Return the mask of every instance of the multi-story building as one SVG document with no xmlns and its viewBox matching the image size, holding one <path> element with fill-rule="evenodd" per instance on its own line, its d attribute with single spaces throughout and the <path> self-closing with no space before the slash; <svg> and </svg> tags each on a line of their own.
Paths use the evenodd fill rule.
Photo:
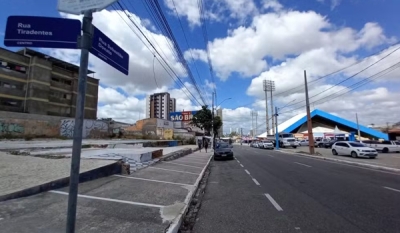
<svg viewBox="0 0 400 233">
<path fill-rule="evenodd" d="M 218 108 L 216 112 L 217 116 L 219 116 L 222 122 L 223 122 L 223 116 L 222 111 L 223 113 L 222 108 Z M 222 137 L 223 135 L 223 125 L 218 131 L 218 135 Z"/>
<path fill-rule="evenodd" d="M 155 118 L 164 119 L 168 120 L 171 112 L 175 112 L 176 108 L 176 100 L 175 98 L 171 98 L 169 93 L 165 92 L 163 93 L 155 93 L 151 95 L 146 98 L 146 118 Z"/>
<path fill-rule="evenodd" d="M 71 117 L 75 116 L 75 107 L 77 96 L 79 67 L 39 52 L 26 48 L 19 51 L 15 52 L 0 48 L 0 110 L 7 111 L 30 113 L 35 114 Z M 87 83 L 85 110 L 85 119 L 96 119 L 97 115 L 98 90 L 99 80 L 88 76 Z M 94 74 L 93 71 L 88 70 L 88 74 Z"/>
</svg>

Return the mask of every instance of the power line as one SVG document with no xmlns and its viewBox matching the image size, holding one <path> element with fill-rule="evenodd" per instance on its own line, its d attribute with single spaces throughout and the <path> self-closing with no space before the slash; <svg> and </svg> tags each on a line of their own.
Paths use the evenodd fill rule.
<svg viewBox="0 0 400 233">
<path fill-rule="evenodd" d="M 361 73 L 375 65 L 388 57 L 392 54 L 400 49 L 400 47 L 398 47 L 386 55 L 370 65 L 364 68 L 360 71 L 352 75 L 330 87 L 310 97 L 310 99 L 311 99 L 333 88 L 339 85 L 344 82 L 345 82 Z M 288 105 L 287 107 L 293 106 L 300 103 L 304 102 L 307 100 L 303 100 L 298 102 L 297 102 L 293 104 Z"/>
<path fill-rule="evenodd" d="M 365 57 L 364 58 L 349 65 L 339 69 L 326 75 L 320 77 L 316 79 L 309 82 L 308 83 L 308 84 L 312 84 L 325 78 L 340 72 L 356 65 L 359 64 L 369 58 L 378 54 L 391 47 L 399 44 L 400 42 L 398 41 L 376 52 Z M 301 85 L 289 89 L 285 91 L 280 92 L 275 94 L 274 97 L 282 95 L 296 89 L 302 88 L 304 87 L 302 83 Z"/>
<path fill-rule="evenodd" d="M 359 81 L 355 83 L 348 87 L 342 88 L 342 89 L 322 98 L 315 101 L 309 104 L 314 104 L 316 103 L 321 104 L 339 97 L 351 92 L 367 84 L 372 82 L 374 80 L 388 74 L 388 73 L 392 72 L 396 69 L 400 68 L 400 62 L 397 63 L 370 76 Z M 303 108 L 306 106 L 304 105 L 284 112 L 280 112 L 280 114 L 291 112 L 298 109 Z M 335 95 L 337 96 L 331 98 L 326 101 L 325 101 L 318 103 L 320 101 L 328 98 Z M 348 90 L 346 92 L 341 94 L 337 95 L 338 93 L 344 91 L 344 90 Z M 347 89 L 350 88 L 352 89 Z"/>
<path fill-rule="evenodd" d="M 214 71 L 211 60 L 210 51 L 208 44 L 209 39 L 208 38 L 208 34 L 207 27 L 206 23 L 205 16 L 203 1 L 201 0 L 197 0 L 198 8 L 199 8 L 200 20 L 202 30 L 203 38 L 205 45 L 206 50 L 209 69 L 212 81 L 214 85 L 213 92 L 214 90 L 215 95 L 217 94 L 215 86 L 215 82 Z"/>
<path fill-rule="evenodd" d="M 176 16 L 178 19 L 180 26 L 181 29 L 183 33 L 186 44 L 192 59 L 194 62 L 194 57 L 187 38 L 185 31 L 183 26 L 179 15 L 176 8 L 175 1 L 173 0 L 172 1 L 174 8 Z M 198 78 L 200 81 L 201 83 L 201 77 L 198 70 L 196 63 L 194 63 L 195 68 Z M 203 85 L 201 85 L 201 86 L 203 93 L 206 93 Z"/>
<path fill-rule="evenodd" d="M 181 83 L 181 84 L 184 89 L 181 90 L 185 93 L 185 95 L 194 102 L 196 102 L 200 105 L 201 105 L 199 102 L 185 85 L 175 72 L 167 62 L 160 54 L 153 44 L 151 42 L 146 36 L 137 24 L 132 20 L 130 16 L 125 10 L 119 2 L 115 3 L 118 5 L 127 17 L 136 28 L 146 40 L 153 49 L 158 55 L 165 64 L 174 75 L 179 82 L 177 82 L 171 74 L 161 62 L 156 56 L 156 58 L 160 64 L 171 78 L 178 84 Z M 141 38 L 129 25 L 121 15 L 118 11 L 118 10 L 113 4 L 112 6 L 116 11 L 121 18 L 135 34 L 150 52 L 152 52 L 152 51 Z M 184 90 L 185 88 L 193 98 L 190 98 Z"/>
</svg>

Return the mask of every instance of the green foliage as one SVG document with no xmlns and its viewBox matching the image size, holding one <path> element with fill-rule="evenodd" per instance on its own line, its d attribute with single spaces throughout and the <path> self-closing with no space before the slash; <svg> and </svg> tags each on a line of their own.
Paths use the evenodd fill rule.
<svg viewBox="0 0 400 233">
<path fill-rule="evenodd" d="M 222 126 L 222 121 L 220 117 L 218 116 L 214 116 L 214 124 L 212 124 L 212 113 L 210 109 L 209 110 L 207 105 L 201 107 L 203 108 L 197 112 L 193 117 L 190 123 L 192 125 L 205 130 L 207 135 L 210 135 L 210 133 L 212 129 L 212 125 L 214 125 L 214 134 L 217 135 L 218 131 Z"/>
</svg>

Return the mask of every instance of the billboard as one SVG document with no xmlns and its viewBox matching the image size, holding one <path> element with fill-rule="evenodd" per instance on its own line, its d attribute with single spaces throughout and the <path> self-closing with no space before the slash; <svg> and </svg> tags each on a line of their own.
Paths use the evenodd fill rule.
<svg viewBox="0 0 400 233">
<path fill-rule="evenodd" d="M 181 112 L 171 112 L 170 115 L 170 120 L 173 121 L 190 121 L 197 112 L 198 111 L 185 111 Z"/>
<path fill-rule="evenodd" d="M 190 125 L 190 122 L 193 117 L 198 111 L 185 111 L 181 112 L 171 112 L 170 115 L 170 120 L 174 122 L 174 128 L 179 129 L 185 129 L 189 132 L 203 132 L 203 130 L 192 125 Z"/>
</svg>

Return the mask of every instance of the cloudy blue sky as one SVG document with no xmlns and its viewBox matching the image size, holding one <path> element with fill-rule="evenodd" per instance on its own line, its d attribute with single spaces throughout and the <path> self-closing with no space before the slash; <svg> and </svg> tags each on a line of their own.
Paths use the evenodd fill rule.
<svg viewBox="0 0 400 233">
<path fill-rule="evenodd" d="M 178 110 L 196 110 L 203 101 L 210 105 L 212 89 L 216 87 L 218 104 L 226 98 L 233 98 L 223 102 L 225 132 L 242 126 L 245 132 L 251 128 L 250 110 L 258 111 L 258 133 L 265 129 L 265 103 L 262 82 L 266 79 L 275 81 L 274 106 L 283 107 L 280 120 L 284 120 L 304 111 L 303 70 L 307 70 L 312 107 L 321 109 L 352 120 L 357 111 L 362 124 L 382 124 L 397 122 L 400 116 L 399 69 L 395 69 L 400 57 L 400 51 L 393 52 L 398 46 L 397 42 L 400 37 L 400 16 L 397 11 L 400 7 L 400 1 L 394 0 L 203 0 L 205 14 L 200 14 L 197 0 L 119 0 L 125 12 L 116 4 L 100 12 L 94 13 L 94 24 L 130 54 L 130 74 L 125 76 L 95 57 L 90 55 L 91 69 L 96 70 L 95 78 L 100 78 L 98 117 L 110 117 L 123 121 L 133 122 L 145 115 L 145 96 L 154 92 L 169 91 L 173 97 L 177 98 Z M 81 17 L 57 12 L 57 0 L 13 0 L 13 4 L 0 1 L 0 37 L 4 36 L 6 20 L 9 15 L 24 15 L 75 18 Z M 177 57 L 171 40 L 163 33 L 149 8 L 149 2 L 158 2 L 198 86 L 197 90 Z M 75 63 L 79 60 L 79 50 L 41 49 L 44 53 Z M 159 63 L 161 59 L 165 59 L 185 86 L 178 85 Z M 155 52 L 129 19 L 135 22 L 154 46 L 161 57 Z M 214 73 L 214 80 L 210 73 L 207 54 L 207 46 Z M 206 42 L 203 32 L 205 26 L 207 34 Z M 336 74 L 322 77 L 339 70 Z"/>
</svg>

